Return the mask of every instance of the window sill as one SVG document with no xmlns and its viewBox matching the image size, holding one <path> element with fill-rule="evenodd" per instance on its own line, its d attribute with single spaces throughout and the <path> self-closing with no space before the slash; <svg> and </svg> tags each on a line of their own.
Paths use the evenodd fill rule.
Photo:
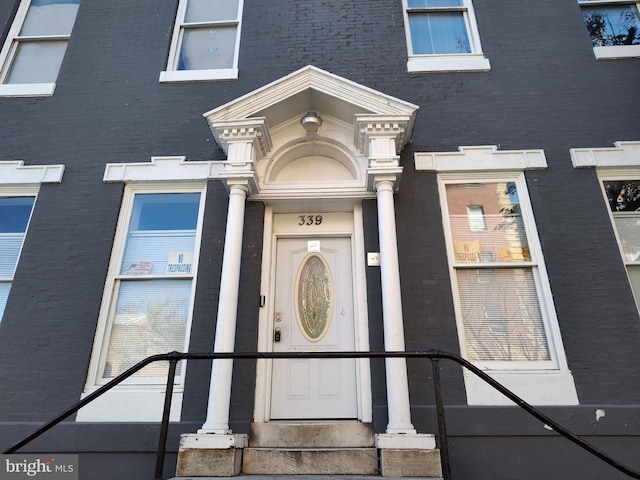
<svg viewBox="0 0 640 480">
<path fill-rule="evenodd" d="M 620 46 L 602 46 L 593 48 L 594 54 L 597 59 L 610 59 L 633 58 L 640 58 L 640 45 L 622 45 Z"/>
<path fill-rule="evenodd" d="M 76 422 L 158 422 L 162 419 L 165 391 L 165 387 L 140 386 L 136 387 L 128 386 L 117 386 L 80 409 L 77 414 Z M 170 421 L 180 421 L 183 393 L 182 388 L 176 387 L 172 396 L 171 405 Z M 83 399 L 96 389 L 87 389 L 80 398 Z"/>
<path fill-rule="evenodd" d="M 484 371 L 490 376 L 530 404 L 535 405 L 578 405 L 579 403 L 572 374 L 568 371 L 554 370 L 543 371 L 539 370 L 533 371 L 520 370 L 507 372 L 493 371 Z M 473 374 L 465 370 L 464 377 L 468 405 L 488 406 L 503 405 L 513 405 L 512 401 Z"/>
<path fill-rule="evenodd" d="M 198 70 L 165 71 L 160 73 L 159 82 L 161 83 L 184 82 L 197 82 L 221 80 L 234 80 L 238 78 L 238 68 L 232 68 L 230 69 L 220 69 Z"/>
<path fill-rule="evenodd" d="M 0 97 L 23 97 L 46 96 L 52 96 L 55 88 L 55 83 L 36 83 L 34 84 L 4 84 L 0 85 Z"/>
<path fill-rule="evenodd" d="M 451 55 L 432 55 L 410 56 L 407 63 L 409 73 L 432 72 L 453 72 L 476 71 L 490 71 L 490 61 L 482 54 L 453 54 Z"/>
</svg>

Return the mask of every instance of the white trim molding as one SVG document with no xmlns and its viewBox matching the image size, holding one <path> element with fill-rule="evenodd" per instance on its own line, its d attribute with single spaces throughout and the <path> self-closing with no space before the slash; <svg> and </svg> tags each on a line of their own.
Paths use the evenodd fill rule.
<svg viewBox="0 0 640 480">
<path fill-rule="evenodd" d="M 586 168 L 590 167 L 603 168 L 613 168 L 636 167 L 640 166 L 640 141 L 614 141 L 615 147 L 597 148 L 576 148 L 570 149 L 571 158 L 574 168 Z"/>
<path fill-rule="evenodd" d="M 460 146 L 458 152 L 418 152 L 414 154 L 415 166 L 416 171 L 448 171 L 452 172 L 459 171 L 487 171 L 524 170 L 543 169 L 547 168 L 546 158 L 543 150 L 511 150 L 499 151 L 497 145 L 486 145 L 484 146 Z"/>
<path fill-rule="evenodd" d="M 0 184 L 6 185 L 9 184 L 23 185 L 28 184 L 54 183 L 61 183 L 65 166 L 61 164 L 55 165 L 31 165 L 25 166 L 23 161 L 0 161 Z"/>
<path fill-rule="evenodd" d="M 112 163 L 106 165 L 103 181 L 108 182 L 169 181 L 191 181 L 217 179 L 224 166 L 224 161 L 187 161 L 185 156 L 164 156 L 160 157 L 152 157 L 148 163 L 135 162 L 129 163 Z"/>
</svg>

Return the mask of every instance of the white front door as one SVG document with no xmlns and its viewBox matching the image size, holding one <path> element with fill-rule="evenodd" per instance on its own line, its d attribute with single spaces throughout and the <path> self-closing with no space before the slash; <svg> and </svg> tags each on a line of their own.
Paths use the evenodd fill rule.
<svg viewBox="0 0 640 480">
<path fill-rule="evenodd" d="M 284 238 L 277 238 L 276 255 L 276 280 L 272 342 L 274 352 L 355 351 L 354 296 L 350 237 L 322 237 Z M 356 363 L 355 359 L 285 359 L 272 362 L 271 419 L 354 419 L 358 417 L 357 398 Z"/>
</svg>

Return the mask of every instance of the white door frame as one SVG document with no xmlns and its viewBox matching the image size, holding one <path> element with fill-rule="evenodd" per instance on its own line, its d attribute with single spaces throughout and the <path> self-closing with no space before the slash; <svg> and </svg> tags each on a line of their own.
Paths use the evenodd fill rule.
<svg viewBox="0 0 640 480">
<path fill-rule="evenodd" d="M 318 212 L 309 212 L 340 216 L 341 220 L 335 223 L 327 222 L 324 227 L 304 235 L 333 236 L 351 237 L 353 280 L 353 294 L 355 338 L 355 351 L 369 351 L 369 334 L 366 289 L 366 273 L 362 208 L 361 203 L 355 203 L 352 212 L 342 213 L 328 211 Z M 277 238 L 301 236 L 300 232 L 280 228 L 276 226 L 275 217 L 279 212 L 271 206 L 265 206 L 264 220 L 263 251 L 261 282 L 261 295 L 264 300 L 259 312 L 258 351 L 270 352 L 273 346 L 272 339 L 274 323 L 275 253 Z M 259 359 L 256 368 L 256 384 L 253 422 L 260 423 L 269 422 L 271 390 L 271 359 Z M 372 405 L 370 363 L 368 359 L 356 359 L 357 402 L 358 420 L 367 423 L 372 422 Z M 300 211 L 301 215 L 308 212 Z"/>
</svg>

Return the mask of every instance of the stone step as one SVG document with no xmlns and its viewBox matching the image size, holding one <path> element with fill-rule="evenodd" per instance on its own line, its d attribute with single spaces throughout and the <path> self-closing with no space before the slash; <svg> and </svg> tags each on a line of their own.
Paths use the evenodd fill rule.
<svg viewBox="0 0 640 480">
<path fill-rule="evenodd" d="M 247 475 L 377 475 L 379 471 L 378 466 L 378 453 L 376 448 L 327 448 L 323 449 L 311 448 L 250 448 L 244 448 L 242 472 Z"/>
<path fill-rule="evenodd" d="M 375 441 L 372 425 L 359 422 L 351 422 L 337 421 L 320 423 L 304 422 L 284 422 L 252 423 L 250 427 L 249 440 L 249 446 L 257 448 L 265 447 L 304 448 L 375 447 Z"/>
</svg>

